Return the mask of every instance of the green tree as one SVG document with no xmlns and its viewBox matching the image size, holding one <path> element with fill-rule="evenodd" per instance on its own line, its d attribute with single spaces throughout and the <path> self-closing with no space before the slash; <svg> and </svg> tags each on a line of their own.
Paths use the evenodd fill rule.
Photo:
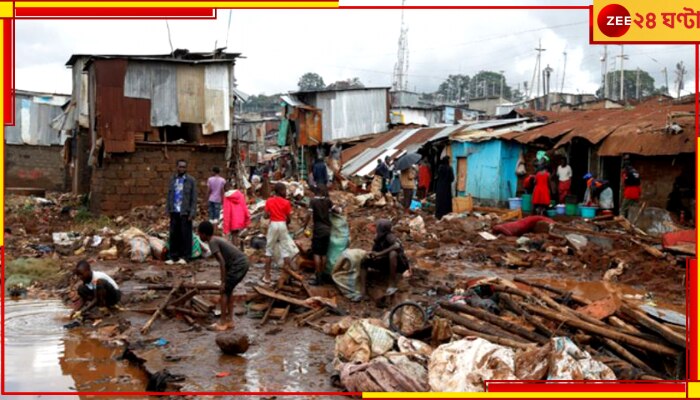
<svg viewBox="0 0 700 400">
<path fill-rule="evenodd" d="M 436 93 L 442 100 L 449 103 L 458 102 L 466 102 L 468 96 L 470 77 L 466 75 L 461 75 L 449 75 L 444 82 L 441 83 Z"/>
<path fill-rule="evenodd" d="M 365 87 L 358 77 L 355 77 L 350 79 L 337 81 L 325 87 L 330 90 L 341 90 L 348 89 L 363 88 Z"/>
<path fill-rule="evenodd" d="M 264 94 L 257 95 L 251 95 L 248 101 L 242 104 L 242 112 L 253 112 L 274 111 L 279 110 L 280 98 L 281 94 L 275 94 L 268 96 Z"/>
<path fill-rule="evenodd" d="M 301 76 L 298 82 L 298 86 L 300 91 L 307 91 L 320 90 L 325 88 L 325 84 L 322 77 L 318 73 L 308 72 Z"/>
<path fill-rule="evenodd" d="M 655 90 L 654 79 L 650 76 L 648 72 L 641 70 L 624 70 L 624 100 L 637 99 L 637 84 L 639 81 L 639 99 L 659 93 Z M 608 93 L 608 97 L 613 100 L 620 100 L 620 71 L 612 71 L 607 74 L 607 81 L 609 86 Z M 596 91 L 596 95 L 601 98 L 605 97 L 602 86 Z"/>
<path fill-rule="evenodd" d="M 512 90 L 508 84 L 504 75 L 500 73 L 491 71 L 483 71 L 483 70 L 472 77 L 469 92 L 471 98 L 498 96 L 502 95 L 503 98 L 507 99 L 511 99 L 513 96 Z M 502 94 L 501 91 L 501 84 L 502 86 Z"/>
</svg>

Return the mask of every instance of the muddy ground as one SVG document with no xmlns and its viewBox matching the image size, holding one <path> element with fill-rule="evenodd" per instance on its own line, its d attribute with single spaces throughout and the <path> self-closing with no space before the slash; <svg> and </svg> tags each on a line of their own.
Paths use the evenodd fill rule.
<svg viewBox="0 0 700 400">
<path fill-rule="evenodd" d="M 351 194 L 335 191 L 331 196 L 337 204 L 344 205 L 350 228 L 351 248 L 371 249 L 374 221 L 379 218 L 391 218 L 416 270 L 413 278 L 401 280 L 399 293 L 389 300 L 380 299 L 387 283 L 380 277 L 373 278 L 370 298 L 360 303 L 349 303 L 331 284 L 322 287 L 335 297 L 339 307 L 355 317 L 382 317 L 394 305 L 406 300 L 419 301 L 429 306 L 440 296 L 451 293 L 476 278 L 495 276 L 511 279 L 516 276 L 542 280 L 554 286 L 564 287 L 592 300 L 603 298 L 613 291 L 653 298 L 655 302 L 685 313 L 685 268 L 682 260 L 670 255 L 657 259 L 629 240 L 630 234 L 612 226 L 603 231 L 616 236 L 601 245 L 590 243 L 580 251 L 574 250 L 565 240 L 545 232 L 524 234 L 536 245 L 519 252 L 518 237 L 499 236 L 496 240 L 485 240 L 478 232 L 490 232 L 492 225 L 499 223 L 498 214 L 485 212 L 439 222 L 426 212 L 407 213 L 391 207 L 361 208 L 355 206 Z M 304 309 L 293 310 L 283 325 L 272 319 L 263 326 L 246 311 L 244 302 L 254 297 L 253 285 L 259 284 L 262 274 L 261 253 L 249 249 L 248 253 L 254 266 L 234 294 L 237 298 L 236 331 L 248 335 L 253 345 L 243 356 L 224 356 L 214 342 L 216 333 L 194 327 L 179 318 L 157 320 L 150 332 L 144 336 L 138 331 L 149 318 L 148 314 L 126 311 L 101 316 L 83 329 L 92 330 L 103 342 L 125 346 L 130 358 L 142 364 L 149 376 L 164 369 L 184 379 L 169 384 L 173 390 L 191 391 L 340 391 L 331 384 L 334 338 L 309 327 L 298 328 L 291 317 Z M 168 232 L 162 205 L 137 209 L 120 219 L 94 218 L 80 211 L 79 200 L 71 196 L 53 197 L 54 205 L 29 207 L 32 201 L 19 197 L 7 199 L 6 225 L 12 232 L 6 236 L 6 262 L 22 257 L 54 258 L 65 275 L 53 282 L 41 282 L 30 291 L 30 297 L 39 293 L 64 299 L 68 296 L 70 281 L 67 275 L 80 258 L 94 259 L 94 269 L 105 271 L 115 278 L 124 292 L 123 307 L 129 309 L 156 307 L 168 291 L 151 292 L 141 289 L 147 282 L 138 273 L 147 269 L 171 283 L 177 280 L 218 283 L 218 266 L 213 260 L 198 260 L 186 266 L 168 266 L 154 259 L 142 264 L 131 263 L 123 255 L 117 260 L 97 261 L 98 248 L 87 247 L 82 254 L 79 248 L 42 253 L 37 244 L 51 245 L 51 232 L 74 230 L 90 236 L 106 225 L 116 232 L 134 225 L 148 232 Z M 601 228 L 576 218 L 559 217 L 557 223 L 577 229 L 597 230 Z M 616 282 L 601 282 L 604 273 L 622 259 L 627 266 Z M 425 220 L 426 232 L 411 233 L 407 222 L 419 215 Z M 514 254 L 527 266 L 516 268 L 505 261 L 508 254 Z M 340 317 L 331 315 L 316 321 L 321 326 L 338 321 Z M 303 211 L 297 208 L 291 231 L 298 229 Z M 300 239 L 301 248 L 310 246 L 309 239 Z M 161 338 L 169 342 L 162 347 L 153 343 Z M 200 326 L 213 322 L 214 318 L 197 321 Z M 217 296 L 209 296 L 209 300 L 216 302 Z"/>
</svg>

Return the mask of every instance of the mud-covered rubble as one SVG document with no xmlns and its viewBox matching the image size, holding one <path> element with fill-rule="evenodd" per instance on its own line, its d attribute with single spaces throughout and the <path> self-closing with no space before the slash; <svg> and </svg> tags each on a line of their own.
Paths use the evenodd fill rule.
<svg viewBox="0 0 700 400">
<path fill-rule="evenodd" d="M 675 341 L 684 329 L 649 314 L 684 310 L 685 294 L 683 256 L 663 249 L 660 239 L 639 232 L 625 220 L 590 220 L 562 217 L 530 223 L 512 210 L 477 208 L 436 220 L 427 209 L 407 212 L 394 206 L 359 202 L 355 193 L 333 191 L 330 198 L 342 208 L 349 224 L 350 249 L 370 249 L 375 235 L 374 224 L 379 218 L 390 218 L 414 268 L 413 277 L 400 281 L 399 292 L 390 298 L 383 295 L 387 284 L 381 276 L 370 275 L 367 299 L 356 304 L 343 296 L 333 284 L 310 288 L 305 282 L 313 265 L 309 255 L 310 239 L 301 235 L 294 236 L 301 252 L 294 271 L 275 270 L 280 279 L 272 289 L 259 285 L 266 223 L 260 216 L 260 199 L 249 201 L 253 222 L 244 235 L 244 249 L 254 266 L 236 290 L 236 332 L 250 339 L 249 348 L 240 356 L 225 356 L 215 344 L 215 334 L 202 329 L 218 316 L 218 271 L 203 245 L 201 259 L 186 266 L 166 266 L 163 261 L 168 222 L 163 204 L 139 207 L 122 216 L 96 218 L 83 211 L 79 197 L 48 195 L 47 202 L 27 197 L 9 198 L 5 220 L 10 231 L 6 238 L 8 258 L 29 257 L 58 260 L 66 276 L 57 293 L 68 299 L 76 295 L 70 289 L 69 275 L 77 259 L 88 258 L 117 280 L 124 293 L 121 312 L 96 316 L 84 326 L 106 342 L 123 345 L 132 359 L 142 364 L 152 378 L 169 389 L 238 390 L 288 389 L 293 390 L 334 390 L 331 381 L 350 391 L 361 388 L 367 374 L 404 376 L 383 388 L 410 390 L 451 388 L 430 378 L 431 357 L 426 352 L 420 360 L 403 346 L 409 343 L 433 354 L 442 345 L 447 353 L 489 348 L 508 353 L 506 371 L 481 371 L 484 379 L 494 376 L 521 376 L 523 360 L 548 359 L 552 369 L 562 346 L 607 366 L 617 379 L 674 378 L 683 361 L 671 356 L 682 351 Z M 338 339 L 363 318 L 375 318 L 371 325 L 387 330 L 394 338 L 387 351 L 358 361 L 338 354 Z M 309 193 L 298 187 L 292 190 L 295 210 L 290 232 L 298 234 L 305 216 Z M 392 307 L 410 300 L 426 312 L 426 318 L 407 317 L 410 307 L 401 308 L 395 324 L 387 319 Z M 629 336 L 664 346 L 664 363 L 652 364 L 647 357 L 657 353 L 629 341 Z M 314 379 L 301 378 L 293 368 L 303 359 L 318 367 Z M 211 371 L 244 374 L 251 368 L 255 370 L 245 382 L 236 383 L 224 374 L 217 378 Z M 514 323 L 527 332 L 515 333 L 493 323 Z M 586 325 L 568 325 L 560 316 L 582 320 Z M 601 328 L 628 336 L 611 338 L 600 333 Z M 301 347 L 314 352 L 303 357 L 293 349 Z M 269 339 L 284 334 L 285 344 Z M 485 284 L 475 284 L 485 278 L 499 280 Z M 605 379 L 611 375 L 599 371 L 597 378 Z M 281 365 L 284 373 L 277 377 L 274 371 Z M 472 297 L 476 287 L 487 291 Z M 565 376 L 586 376 L 569 370 Z M 639 306 L 652 307 L 642 313 Z M 599 329 L 591 333 L 589 324 Z M 521 292 L 506 292 L 511 287 Z"/>
</svg>

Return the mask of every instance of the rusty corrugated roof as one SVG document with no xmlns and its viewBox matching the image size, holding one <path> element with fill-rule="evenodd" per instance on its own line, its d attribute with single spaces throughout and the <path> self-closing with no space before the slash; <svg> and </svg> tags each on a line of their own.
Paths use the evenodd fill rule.
<svg viewBox="0 0 700 400">
<path fill-rule="evenodd" d="M 582 138 L 593 144 L 603 143 L 601 150 L 605 149 L 605 155 L 616 155 L 629 152 L 630 153 L 651 155 L 658 154 L 676 154 L 680 152 L 694 151 L 694 143 L 689 148 L 685 139 L 673 138 L 674 149 L 653 149 L 653 146 L 645 145 L 636 142 L 640 140 L 655 144 L 659 138 L 637 133 L 647 132 L 651 129 L 661 130 L 666 124 L 667 117 L 671 112 L 692 111 L 692 105 L 673 105 L 671 101 L 667 99 L 654 98 L 639 104 L 635 108 L 617 109 L 602 109 L 561 112 L 554 113 L 541 111 L 533 112 L 532 115 L 546 118 L 551 123 L 524 133 L 509 133 L 502 136 L 503 139 L 515 140 L 521 143 L 531 143 L 543 138 L 554 140 L 559 139 L 554 148 L 559 147 L 568 143 L 575 138 Z M 694 131 L 692 123 L 684 129 Z M 607 143 L 612 139 L 612 144 Z"/>
</svg>

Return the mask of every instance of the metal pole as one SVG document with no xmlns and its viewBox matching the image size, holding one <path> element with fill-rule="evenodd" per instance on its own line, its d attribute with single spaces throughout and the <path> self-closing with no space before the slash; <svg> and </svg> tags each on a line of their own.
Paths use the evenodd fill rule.
<svg viewBox="0 0 700 400">
<path fill-rule="evenodd" d="M 621 45 L 620 64 L 620 100 L 624 102 L 624 69 L 623 65 L 624 61 L 624 45 Z"/>
</svg>

